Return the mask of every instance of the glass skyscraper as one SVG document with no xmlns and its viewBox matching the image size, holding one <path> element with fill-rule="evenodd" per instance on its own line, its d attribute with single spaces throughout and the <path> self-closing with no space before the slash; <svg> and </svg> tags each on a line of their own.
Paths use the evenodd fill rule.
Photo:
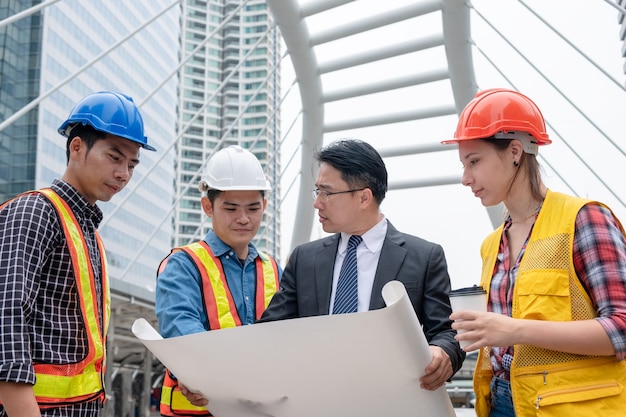
<svg viewBox="0 0 626 417">
<path fill-rule="evenodd" d="M 171 209 L 173 197 L 174 159 L 173 144 L 175 136 L 176 110 L 175 106 L 180 25 L 180 8 L 168 0 L 146 0 L 129 2 L 117 0 L 99 2 L 67 0 L 44 7 L 32 14 L 0 27 L 0 124 L 0 200 L 5 200 L 23 191 L 46 186 L 63 174 L 66 163 L 66 140 L 57 131 L 75 103 L 88 94 L 103 90 L 119 91 L 132 96 L 144 115 L 145 133 L 158 152 L 141 151 L 140 163 L 128 187 L 109 202 L 98 204 L 105 214 L 100 230 L 107 249 L 112 288 L 126 292 L 147 291 L 147 298 L 153 295 L 156 267 L 170 249 L 172 240 Z M 8 18 L 41 3 L 41 1 L 0 1 L 0 19 Z M 31 109 L 21 116 L 16 112 Z"/>
<path fill-rule="evenodd" d="M 4 121 L 38 96 L 41 68 L 42 16 L 38 14 L 26 17 L 12 25 L 0 28 L 0 120 Z M 20 192 L 34 188 L 35 180 L 37 140 L 37 124 L 38 112 L 36 108 L 23 117 L 8 125 L 0 133 L 0 201 L 4 201 Z M 0 21 L 16 14 L 37 1 L 26 1 L 22 2 L 0 2 Z"/>
</svg>

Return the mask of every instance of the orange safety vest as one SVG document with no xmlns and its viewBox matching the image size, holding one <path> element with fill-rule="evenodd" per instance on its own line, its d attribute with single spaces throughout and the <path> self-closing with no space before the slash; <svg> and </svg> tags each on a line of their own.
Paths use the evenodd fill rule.
<svg viewBox="0 0 626 417">
<path fill-rule="evenodd" d="M 64 364 L 34 363 L 36 378 L 34 391 L 39 407 L 43 409 L 100 399 L 105 402 L 104 380 L 106 360 L 106 333 L 108 328 L 110 312 L 110 293 L 107 276 L 106 257 L 103 244 L 97 232 L 95 236 L 101 256 L 103 309 L 103 329 L 100 329 L 100 318 L 92 265 L 82 229 L 70 207 L 53 189 L 46 188 L 41 190 L 27 192 L 21 195 L 39 193 L 47 197 L 56 210 L 65 235 L 71 258 L 76 281 L 82 315 L 85 324 L 89 347 L 87 355 L 78 363 Z M 0 209 L 9 203 L 5 202 Z"/>
<path fill-rule="evenodd" d="M 194 262 L 201 276 L 204 308 L 207 313 L 210 330 L 234 327 L 242 325 L 232 294 L 228 286 L 221 262 L 214 254 L 206 242 L 201 241 L 183 247 L 173 249 L 170 254 L 181 250 L 188 254 Z M 164 416 L 209 416 L 213 415 L 205 408 L 192 405 L 181 392 L 177 381 L 168 370 L 165 375 L 161 394 L 160 413 Z M 256 260 L 257 279 L 256 284 L 256 320 L 260 318 L 278 287 L 280 281 L 276 261 L 261 253 Z M 159 267 L 159 273 L 163 272 L 169 256 L 164 259 Z"/>
</svg>

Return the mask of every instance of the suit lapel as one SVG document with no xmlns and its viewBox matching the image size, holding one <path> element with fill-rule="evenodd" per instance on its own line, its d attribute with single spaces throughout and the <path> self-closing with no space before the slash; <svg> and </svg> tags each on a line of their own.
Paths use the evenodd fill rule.
<svg viewBox="0 0 626 417">
<path fill-rule="evenodd" d="M 328 315 L 332 290 L 333 273 L 335 260 L 338 248 L 340 234 L 336 234 L 323 242 L 323 246 L 316 255 L 319 258 L 314 262 L 315 267 L 314 276 L 317 293 L 318 306 L 320 315 Z"/>
<path fill-rule="evenodd" d="M 382 297 L 382 289 L 387 282 L 394 280 L 399 276 L 399 271 L 406 254 L 406 249 L 403 248 L 405 241 L 401 235 L 392 225 L 389 221 L 387 223 L 388 227 L 386 236 L 382 247 L 373 285 L 369 309 L 373 310 L 385 307 L 385 303 Z"/>
</svg>

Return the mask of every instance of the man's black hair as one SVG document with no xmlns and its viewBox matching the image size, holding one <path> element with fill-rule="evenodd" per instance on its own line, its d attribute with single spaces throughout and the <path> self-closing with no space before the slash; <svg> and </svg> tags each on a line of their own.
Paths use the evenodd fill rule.
<svg viewBox="0 0 626 417">
<path fill-rule="evenodd" d="M 81 123 L 77 123 L 71 130 L 67 140 L 66 147 L 66 155 L 67 161 L 69 164 L 70 150 L 69 145 L 74 137 L 79 136 L 86 144 L 87 148 L 87 152 L 89 152 L 97 140 L 104 139 L 109 135 L 105 132 L 99 131 L 89 125 L 84 125 Z"/>
<path fill-rule="evenodd" d="M 369 188 L 379 206 L 385 197 L 388 186 L 388 174 L 384 163 L 380 155 L 373 146 L 364 141 L 356 139 L 341 139 L 330 144 L 315 154 L 315 158 L 320 163 L 327 163 L 336 169 L 341 172 L 341 177 L 348 185 L 351 189 L 364 188 Z"/>
</svg>

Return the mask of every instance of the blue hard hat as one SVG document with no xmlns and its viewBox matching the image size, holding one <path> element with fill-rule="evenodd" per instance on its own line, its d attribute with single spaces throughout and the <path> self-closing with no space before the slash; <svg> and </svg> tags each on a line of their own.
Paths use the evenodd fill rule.
<svg viewBox="0 0 626 417">
<path fill-rule="evenodd" d="M 142 148 L 152 151 L 157 150 L 148 144 L 148 140 L 144 133 L 143 119 L 132 98 L 124 94 L 105 91 L 101 91 L 90 95 L 84 98 L 72 109 L 68 118 L 59 128 L 57 132 L 68 138 L 73 126 L 78 123 L 92 126 L 94 129 L 127 139 L 140 144 Z"/>
</svg>

